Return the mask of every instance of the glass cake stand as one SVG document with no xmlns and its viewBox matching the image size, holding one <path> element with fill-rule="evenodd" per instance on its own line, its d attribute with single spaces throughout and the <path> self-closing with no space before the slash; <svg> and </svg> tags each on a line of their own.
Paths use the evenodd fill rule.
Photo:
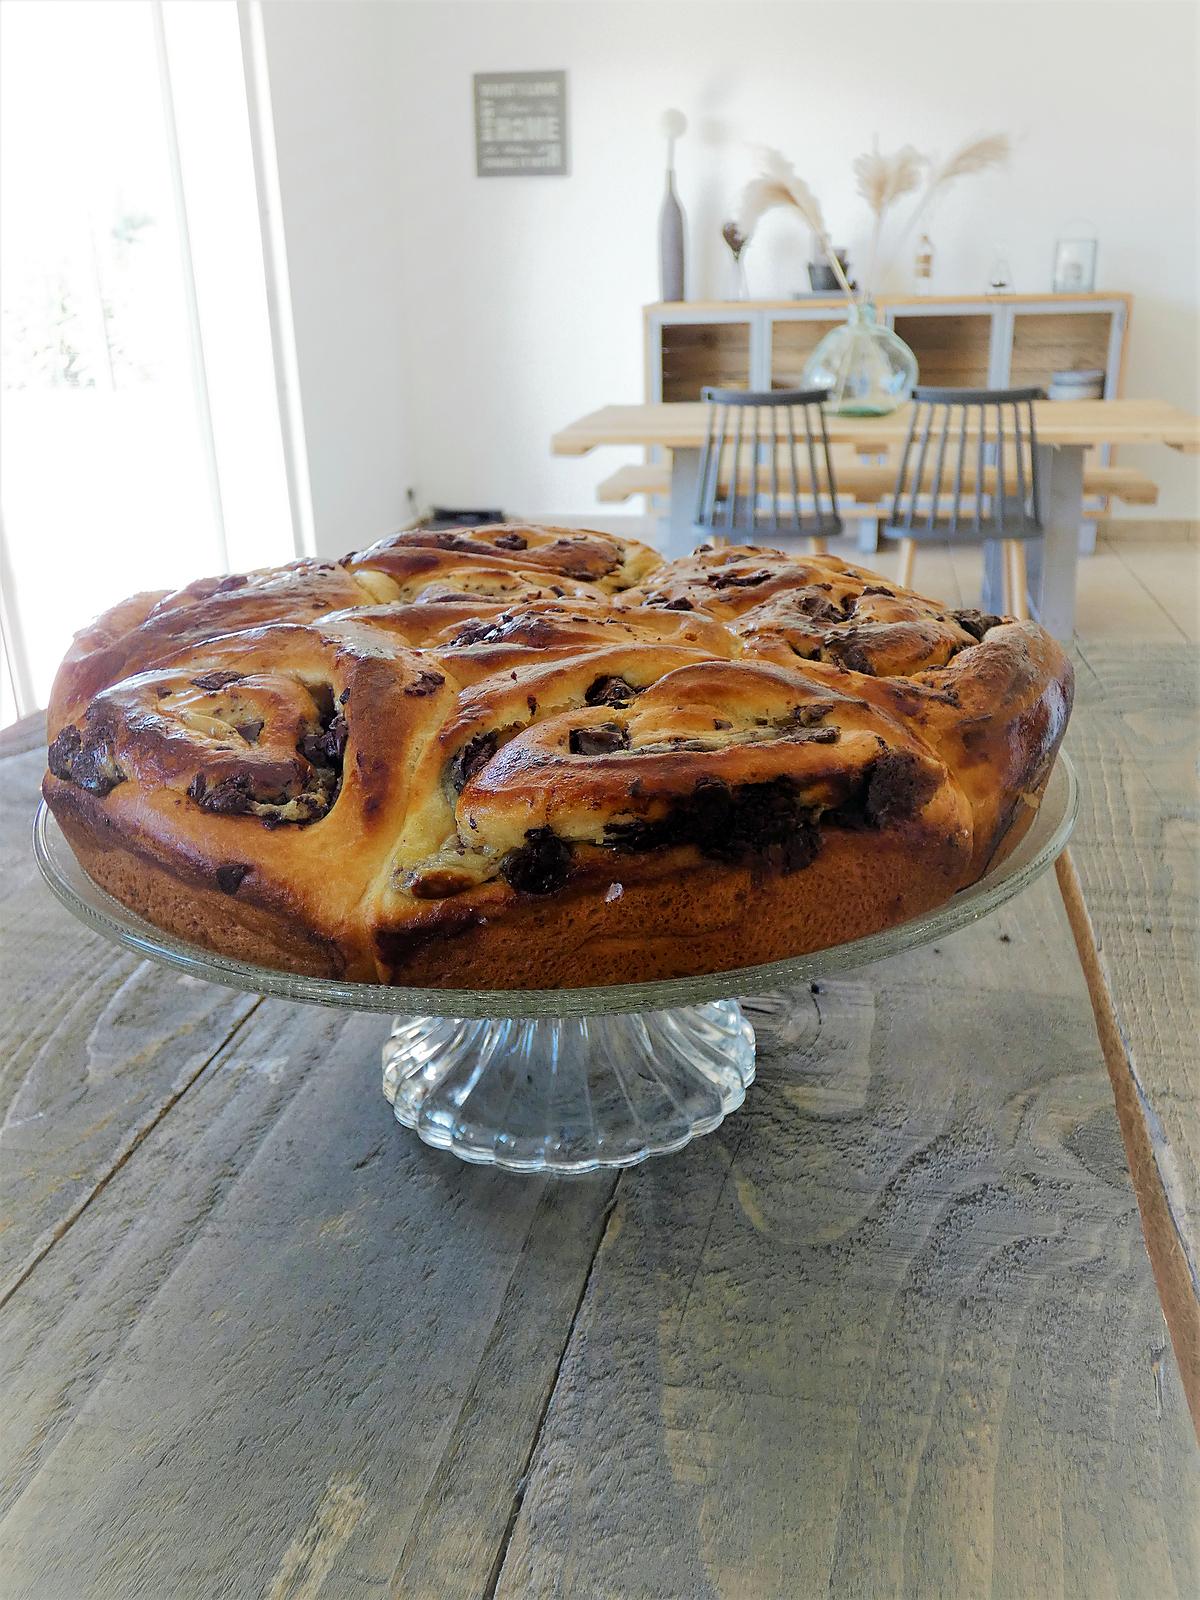
<svg viewBox="0 0 1200 1600">
<path fill-rule="evenodd" d="M 1019 893 L 1049 867 L 1068 842 L 1077 810 L 1077 782 L 1070 762 L 1060 754 L 1034 822 L 1006 861 L 936 910 L 875 935 L 773 964 L 678 979 L 576 989 L 478 991 L 408 988 L 307 977 L 241 962 L 175 939 L 126 909 L 88 879 L 44 803 L 35 818 L 34 846 L 38 867 L 58 899 L 85 924 L 141 954 L 204 979 L 262 995 L 395 1016 L 384 1054 L 383 1087 L 398 1120 L 427 1143 L 468 1160 L 522 1172 L 576 1174 L 629 1165 L 672 1150 L 713 1129 L 742 1103 L 755 1071 L 755 1034 L 786 1028 L 798 986 L 936 940 L 989 913 Z"/>
</svg>

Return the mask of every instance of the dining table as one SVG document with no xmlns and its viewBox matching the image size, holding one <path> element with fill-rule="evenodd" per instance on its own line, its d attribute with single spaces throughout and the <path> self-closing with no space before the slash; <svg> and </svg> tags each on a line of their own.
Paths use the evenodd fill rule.
<svg viewBox="0 0 1200 1600">
<path fill-rule="evenodd" d="M 1088 451 L 1103 446 L 1158 444 L 1184 453 L 1200 452 L 1200 420 L 1169 403 L 1153 399 L 1115 398 L 1098 400 L 1042 401 L 1034 405 L 1044 538 L 1030 550 L 1030 611 L 1056 637 L 1069 640 L 1074 629 L 1076 580 L 1081 528 L 1085 521 L 1084 474 Z M 604 405 L 555 432 L 550 445 L 556 456 L 579 456 L 604 446 L 640 446 L 671 455 L 670 500 L 664 533 L 665 552 L 674 557 L 688 552 L 696 541 L 692 526 L 709 411 L 702 401 Z M 826 410 L 824 423 L 831 445 L 849 445 L 864 457 L 884 458 L 901 449 L 909 435 L 912 407 L 907 404 L 882 417 L 849 416 Z M 985 559 L 983 609 L 1002 612 L 1000 550 L 992 540 Z M 764 412 L 762 440 L 786 442 L 787 414 Z"/>
<path fill-rule="evenodd" d="M 922 948 L 798 986 L 763 1041 L 746 1104 L 706 1137 L 637 1167 L 565 1181 L 468 1165 L 399 1127 L 380 1087 L 389 1019 L 242 993 L 160 965 L 71 917 L 40 878 L 30 838 L 46 752 L 40 715 L 0 734 L 0 1585 L 5 1600 L 843 1600 L 858 1596 L 1181 1599 L 1200 1593 L 1200 1417 L 1200 1101 L 1196 1057 L 1197 674 L 1190 645 L 1075 643 L 1078 693 L 1066 744 L 1079 775 L 1080 812 L 1071 849 L 1091 930 L 1085 974 L 1051 872 L 996 912 Z"/>
</svg>

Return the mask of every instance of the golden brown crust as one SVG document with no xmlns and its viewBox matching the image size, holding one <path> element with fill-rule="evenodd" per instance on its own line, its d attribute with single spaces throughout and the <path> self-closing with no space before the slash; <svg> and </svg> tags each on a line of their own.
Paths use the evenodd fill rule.
<svg viewBox="0 0 1200 1600">
<path fill-rule="evenodd" d="M 1071 665 L 1038 626 L 948 610 L 841 560 L 750 549 L 705 550 L 666 567 L 648 548 L 602 534 L 522 527 L 400 534 L 338 564 L 307 562 L 127 601 L 79 635 L 54 685 L 45 796 L 88 872 L 121 901 L 177 935 L 249 961 L 322 975 L 450 987 L 532 987 L 626 982 L 757 964 L 864 935 L 941 903 L 1016 842 L 1044 786 L 1070 710 Z"/>
</svg>

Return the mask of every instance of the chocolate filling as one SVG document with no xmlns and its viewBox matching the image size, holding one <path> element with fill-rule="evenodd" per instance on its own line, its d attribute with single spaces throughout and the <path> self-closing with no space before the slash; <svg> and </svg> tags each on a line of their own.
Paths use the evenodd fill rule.
<svg viewBox="0 0 1200 1600">
<path fill-rule="evenodd" d="M 513 890 L 530 895 L 543 895 L 555 892 L 565 884 L 570 874 L 572 855 L 571 847 L 548 827 L 527 830 L 525 845 L 507 853 L 500 865 L 500 873 Z"/>
<path fill-rule="evenodd" d="M 47 758 L 50 772 L 61 780 L 71 782 L 90 793 L 102 798 L 125 780 L 127 774 L 117 765 L 111 742 L 111 734 L 105 729 L 90 729 L 86 739 L 75 726 L 67 725 L 49 746 Z"/>
<path fill-rule="evenodd" d="M 1003 619 L 997 615 L 983 613 L 976 609 L 969 608 L 953 611 L 951 615 L 957 624 L 977 641 L 981 641 L 990 629 L 1001 624 Z"/>
<path fill-rule="evenodd" d="M 840 622 L 845 620 L 845 614 L 841 607 L 835 605 L 818 593 L 807 592 L 797 594 L 791 597 L 790 602 L 791 609 L 805 617 L 819 622 Z"/>
<path fill-rule="evenodd" d="M 621 564 L 621 555 L 610 545 L 607 554 L 603 546 L 609 542 L 596 536 L 576 536 L 557 540 L 535 552 L 534 560 L 539 567 L 551 567 L 562 575 L 578 581 L 589 582 L 600 580 L 617 570 Z"/>
<path fill-rule="evenodd" d="M 456 794 L 460 794 L 472 777 L 486 765 L 495 755 L 499 745 L 499 736 L 496 731 L 477 733 L 459 749 L 449 763 L 448 772 L 449 783 Z"/>
<path fill-rule="evenodd" d="M 861 674 L 875 676 L 874 666 L 861 639 L 856 636 L 852 629 L 842 634 L 828 633 L 822 639 L 823 655 L 834 663 Z"/>
<path fill-rule="evenodd" d="M 628 732 L 615 723 L 605 723 L 595 726 L 570 730 L 568 742 L 570 753 L 585 756 L 594 756 L 627 750 L 629 746 Z"/>
<path fill-rule="evenodd" d="M 521 535 L 514 532 L 501 534 L 496 536 L 493 542 L 496 547 L 519 552 L 528 548 L 528 541 Z"/>
<path fill-rule="evenodd" d="M 404 693 L 409 696 L 416 697 L 426 697 L 436 692 L 445 682 L 445 678 L 442 674 L 432 671 L 422 671 L 414 681 L 405 688 Z"/>
<path fill-rule="evenodd" d="M 417 548 L 429 548 L 452 552 L 471 553 L 480 554 L 482 547 L 482 542 L 448 531 L 418 529 L 402 543 Z"/>
<path fill-rule="evenodd" d="M 614 708 L 624 707 L 642 691 L 633 687 L 620 676 L 609 676 L 598 677 L 585 692 L 585 703 L 590 706 L 604 705 Z"/>
<path fill-rule="evenodd" d="M 864 804 L 865 817 L 873 826 L 880 827 L 908 820 L 917 814 L 933 795 L 938 786 L 938 776 L 922 764 L 913 753 L 905 751 L 889 751 L 879 756 L 871 763 Z"/>
<path fill-rule="evenodd" d="M 491 621 L 480 619 L 465 625 L 449 642 L 451 648 L 461 648 L 479 644 L 492 644 L 510 642 L 524 646 L 538 648 L 555 643 L 560 636 L 548 619 L 536 616 L 528 616 L 518 612 L 505 611 Z"/>
<path fill-rule="evenodd" d="M 247 744 L 256 744 L 264 726 L 264 720 L 259 718 L 245 720 L 235 725 L 235 730 Z"/>
<path fill-rule="evenodd" d="M 833 707 L 831 702 L 808 702 L 799 704 L 792 709 L 788 716 L 788 721 L 798 727 L 810 727 L 824 720 L 830 713 Z"/>
<path fill-rule="evenodd" d="M 664 817 L 606 826 L 604 843 L 614 849 L 636 853 L 693 844 L 703 856 L 731 865 L 757 859 L 788 874 L 809 866 L 819 852 L 821 841 L 811 810 L 801 804 L 796 783 L 783 776 L 768 781 L 732 787 L 719 778 L 704 778 L 687 798 L 677 800 Z"/>
<path fill-rule="evenodd" d="M 246 876 L 251 872 L 252 868 L 248 865 L 236 863 L 225 863 L 218 867 L 215 874 L 218 887 L 225 893 L 231 895 L 235 894 Z"/>
<path fill-rule="evenodd" d="M 826 821 L 855 831 L 866 827 L 881 828 L 908 821 L 918 814 L 938 788 L 938 775 L 928 768 L 911 752 L 888 750 L 876 757 L 865 769 L 862 781 L 855 795 L 837 809 L 827 813 Z"/>
<path fill-rule="evenodd" d="M 192 680 L 193 686 L 207 692 L 217 692 L 231 684 L 243 681 L 245 675 L 234 671 L 218 670 L 203 675 Z"/>
<path fill-rule="evenodd" d="M 303 735 L 297 745 L 298 752 L 314 767 L 331 768 L 340 776 L 348 733 L 348 726 L 344 716 L 340 712 L 319 730 Z"/>
<path fill-rule="evenodd" d="M 771 580 L 772 574 L 764 569 L 744 575 L 729 573 L 715 573 L 706 580 L 710 587 L 719 590 L 730 587 L 752 587 Z"/>
<path fill-rule="evenodd" d="M 332 693 L 315 696 L 326 708 L 320 725 L 301 734 L 295 749 L 305 766 L 295 759 L 246 761 L 232 766 L 225 761 L 216 773 L 197 772 L 186 790 L 189 798 L 206 812 L 221 816 L 256 815 L 269 829 L 288 823 L 304 826 L 326 815 L 339 794 L 348 729 L 344 715 L 332 711 Z M 253 730 L 254 722 L 242 725 Z"/>
<path fill-rule="evenodd" d="M 232 815 L 248 813 L 255 802 L 266 804 L 285 804 L 288 797 L 285 792 L 280 790 L 255 793 L 250 773 L 241 772 L 220 778 L 210 787 L 204 773 L 197 773 L 187 789 L 188 796 L 206 811 L 220 815 Z"/>
</svg>

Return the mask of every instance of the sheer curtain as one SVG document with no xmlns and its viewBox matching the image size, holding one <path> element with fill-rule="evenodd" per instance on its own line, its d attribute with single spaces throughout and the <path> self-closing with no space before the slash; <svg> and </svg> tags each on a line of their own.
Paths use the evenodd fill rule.
<svg viewBox="0 0 1200 1600">
<path fill-rule="evenodd" d="M 298 549 L 289 497 L 237 6 L 227 0 L 5 0 L 0 13 L 0 258 L 0 574 L 4 659 L 0 671 L 0 725 L 44 702 L 55 668 L 74 632 L 98 611 L 136 590 L 174 587 L 207 573 L 289 559 Z"/>
</svg>

